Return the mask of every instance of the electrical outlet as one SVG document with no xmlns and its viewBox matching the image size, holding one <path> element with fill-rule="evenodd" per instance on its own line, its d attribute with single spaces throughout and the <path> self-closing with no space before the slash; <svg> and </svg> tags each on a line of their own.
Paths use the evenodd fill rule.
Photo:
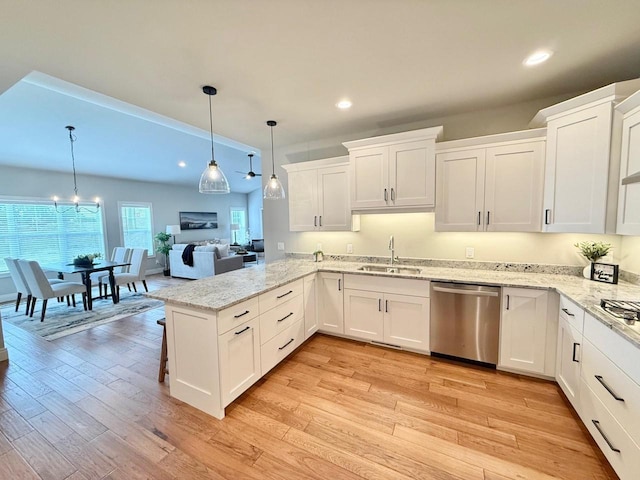
<svg viewBox="0 0 640 480">
<path fill-rule="evenodd" d="M 346 250 L 348 254 L 352 254 L 353 252 L 353 244 L 349 243 L 348 243 L 346 247 Z"/>
<path fill-rule="evenodd" d="M 466 258 L 471 259 L 473 259 L 475 255 L 475 249 L 472 247 L 466 247 Z"/>
<path fill-rule="evenodd" d="M 285 246 L 284 242 L 278 242 L 277 244 L 277 248 L 279 251 L 283 251 L 285 250 Z"/>
</svg>

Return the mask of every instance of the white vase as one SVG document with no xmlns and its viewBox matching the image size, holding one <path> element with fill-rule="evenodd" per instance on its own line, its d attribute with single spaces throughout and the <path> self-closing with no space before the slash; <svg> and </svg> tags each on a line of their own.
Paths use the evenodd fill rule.
<svg viewBox="0 0 640 480">
<path fill-rule="evenodd" d="M 583 274 L 584 278 L 590 279 L 591 278 L 591 274 L 592 264 L 590 263 L 589 265 L 585 266 L 583 270 Z"/>
</svg>

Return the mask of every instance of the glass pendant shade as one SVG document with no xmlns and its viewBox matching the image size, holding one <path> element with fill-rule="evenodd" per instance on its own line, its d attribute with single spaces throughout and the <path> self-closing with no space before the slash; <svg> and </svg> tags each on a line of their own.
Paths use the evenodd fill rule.
<svg viewBox="0 0 640 480">
<path fill-rule="evenodd" d="M 283 187 L 280 181 L 276 175 L 272 174 L 267 184 L 264 189 L 263 196 L 264 199 L 272 199 L 270 200 L 285 199 L 285 192 Z"/>
<path fill-rule="evenodd" d="M 230 193 L 230 188 L 226 177 L 215 161 L 213 159 L 202 173 L 199 184 L 199 192 L 206 194 L 226 194 Z"/>
</svg>

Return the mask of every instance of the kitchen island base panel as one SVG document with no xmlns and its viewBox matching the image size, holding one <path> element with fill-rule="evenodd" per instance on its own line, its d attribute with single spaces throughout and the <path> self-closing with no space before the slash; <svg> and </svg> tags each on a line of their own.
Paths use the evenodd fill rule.
<svg viewBox="0 0 640 480">
<path fill-rule="evenodd" d="M 219 371 L 216 314 L 166 305 L 165 311 L 169 365 L 170 392 L 171 396 L 205 412 L 219 419 L 224 418 L 224 409 L 221 403 L 220 384 L 217 372 Z"/>
</svg>

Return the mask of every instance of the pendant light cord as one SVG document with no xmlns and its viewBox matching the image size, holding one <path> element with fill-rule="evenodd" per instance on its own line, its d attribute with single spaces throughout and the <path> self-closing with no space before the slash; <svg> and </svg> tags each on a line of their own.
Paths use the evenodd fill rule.
<svg viewBox="0 0 640 480">
<path fill-rule="evenodd" d="M 211 160 L 215 162 L 214 153 L 214 141 L 213 137 L 212 120 L 212 111 L 211 100 L 211 96 L 212 95 L 208 94 L 209 99 L 209 103 L 210 123 L 210 131 L 211 147 L 212 155 Z"/>
<path fill-rule="evenodd" d="M 275 174 L 275 170 L 274 153 L 273 131 L 273 126 L 270 126 L 271 140 L 271 144 L 272 164 L 272 174 L 276 175 Z"/>
<path fill-rule="evenodd" d="M 72 164 L 74 183 L 74 191 L 76 198 L 78 195 L 77 183 L 76 176 L 75 158 L 74 153 L 74 147 L 73 145 L 75 140 L 72 134 L 72 128 L 67 127 L 69 131 L 70 145 L 71 154 L 72 160 Z"/>
</svg>

